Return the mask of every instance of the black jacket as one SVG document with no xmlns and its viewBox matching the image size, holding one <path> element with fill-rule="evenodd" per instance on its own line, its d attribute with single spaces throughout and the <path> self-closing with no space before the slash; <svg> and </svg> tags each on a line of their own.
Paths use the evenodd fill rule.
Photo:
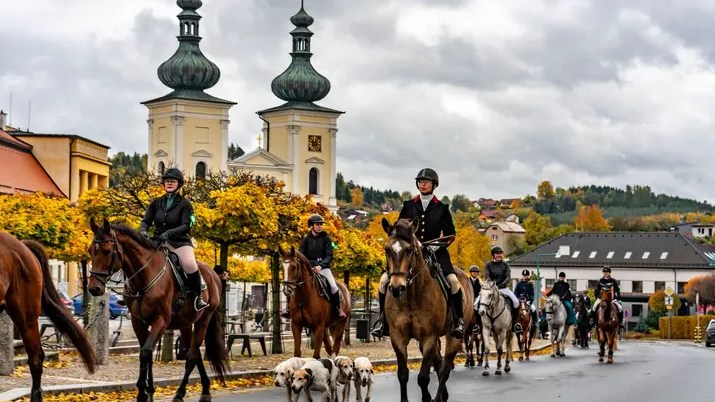
<svg viewBox="0 0 715 402">
<path fill-rule="evenodd" d="M 319 265 L 324 269 L 331 269 L 331 265 L 333 256 L 333 242 L 326 232 L 320 232 L 316 238 L 311 230 L 306 237 L 302 240 L 298 251 L 307 257 L 313 267 Z"/>
<path fill-rule="evenodd" d="M 407 219 L 412 220 L 415 218 L 419 218 L 420 225 L 416 234 L 417 238 L 422 242 L 456 234 L 456 229 L 448 205 L 443 203 L 439 200 L 435 196 L 424 210 L 419 195 L 411 200 L 405 201 L 399 215 L 399 219 Z"/>
<path fill-rule="evenodd" d="M 514 293 L 517 298 L 524 298 L 533 304 L 534 298 L 534 290 L 533 283 L 530 281 L 525 282 L 521 280 L 516 285 Z"/>
<path fill-rule="evenodd" d="M 617 281 L 612 277 L 608 278 L 602 277 L 598 282 L 595 294 L 595 298 L 600 298 L 600 293 L 602 288 L 612 286 L 615 292 L 615 299 L 621 299 L 620 289 Z"/>
<path fill-rule="evenodd" d="M 481 284 L 479 278 L 472 278 L 470 275 L 469 279 L 472 284 L 473 290 L 473 295 L 475 299 L 480 294 L 481 288 Z"/>
<path fill-rule="evenodd" d="M 563 301 L 572 301 L 572 296 L 571 291 L 568 282 L 558 280 L 554 285 L 552 289 L 548 292 L 546 296 L 550 296 L 554 294 L 558 295 Z"/>
<path fill-rule="evenodd" d="M 499 289 L 507 288 L 509 283 L 511 280 L 510 268 L 508 264 L 503 260 L 498 262 L 496 261 L 490 261 L 485 264 L 485 279 L 494 281 Z"/>
<path fill-rule="evenodd" d="M 167 193 L 164 196 L 156 198 L 151 202 L 146 211 L 140 227 L 141 231 L 148 231 L 151 226 L 155 225 L 154 237 L 157 237 L 165 232 L 170 232 L 168 243 L 175 248 L 192 245 L 191 239 L 189 233 L 194 220 L 193 208 L 190 202 L 185 198 L 179 194 L 176 195 L 170 208 L 166 210 Z"/>
</svg>

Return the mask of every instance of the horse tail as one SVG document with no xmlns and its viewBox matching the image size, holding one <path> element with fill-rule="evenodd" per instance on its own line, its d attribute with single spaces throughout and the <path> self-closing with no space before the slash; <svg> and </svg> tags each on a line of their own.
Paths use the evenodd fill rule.
<svg viewBox="0 0 715 402">
<path fill-rule="evenodd" d="M 49 257 L 44 247 L 38 242 L 31 240 L 23 240 L 24 245 L 32 252 L 41 267 L 43 278 L 41 304 L 44 312 L 54 325 L 58 332 L 67 336 L 78 351 L 89 373 L 94 373 L 97 366 L 97 358 L 84 330 L 74 319 L 65 308 L 60 299 L 59 294 L 53 283 L 48 261 Z"/>
<path fill-rule="evenodd" d="M 225 378 L 230 369 L 225 345 L 225 341 L 222 318 L 218 311 L 214 311 L 212 315 L 207 328 L 205 340 L 206 350 L 206 356 L 219 380 L 223 384 L 225 384 Z"/>
</svg>

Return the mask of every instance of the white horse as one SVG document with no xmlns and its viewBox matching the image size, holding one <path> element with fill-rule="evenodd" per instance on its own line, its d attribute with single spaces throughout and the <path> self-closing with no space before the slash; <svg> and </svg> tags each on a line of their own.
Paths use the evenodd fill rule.
<svg viewBox="0 0 715 402">
<path fill-rule="evenodd" d="M 547 317 L 547 321 L 549 328 L 551 344 L 552 344 L 552 358 L 558 356 L 565 357 L 565 341 L 568 331 L 569 326 L 566 324 L 568 312 L 562 300 L 557 295 L 553 294 L 546 299 L 545 306 Z"/>
<path fill-rule="evenodd" d="M 512 320 L 511 314 L 512 308 L 511 301 L 504 296 L 493 281 L 488 281 L 483 283 L 480 293 L 480 301 L 478 311 L 481 317 L 482 325 L 482 336 L 484 341 L 482 353 L 484 357 L 483 376 L 489 376 L 489 335 L 493 337 L 497 351 L 497 366 L 495 374 L 501 376 L 503 343 L 506 342 L 507 353 L 504 368 L 505 373 L 510 373 L 510 362 L 513 361 L 512 351 L 513 329 L 511 324 Z"/>
</svg>

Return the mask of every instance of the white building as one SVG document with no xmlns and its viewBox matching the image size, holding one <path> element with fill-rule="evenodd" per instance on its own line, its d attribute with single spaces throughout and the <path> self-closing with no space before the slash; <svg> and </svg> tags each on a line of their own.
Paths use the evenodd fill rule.
<svg viewBox="0 0 715 402">
<path fill-rule="evenodd" d="M 681 298 L 681 307 L 677 314 L 688 315 L 691 307 L 684 297 L 684 286 L 693 277 L 715 274 L 715 250 L 679 233 L 654 232 L 650 233 L 608 232 L 588 232 L 586 233 L 567 233 L 541 245 L 532 251 L 517 257 L 510 261 L 513 280 L 517 280 L 524 268 L 535 271 L 537 254 L 549 254 L 556 253 L 561 245 L 570 246 L 570 256 L 541 255 L 539 258 L 543 289 L 552 287 L 560 272 L 564 272 L 572 290 L 580 292 L 595 287 L 605 265 L 611 266 L 612 275 L 619 283 L 625 308 L 629 311 L 629 321 L 633 326 L 641 315 L 647 315 L 648 299 L 652 293 L 671 286 Z"/>
</svg>

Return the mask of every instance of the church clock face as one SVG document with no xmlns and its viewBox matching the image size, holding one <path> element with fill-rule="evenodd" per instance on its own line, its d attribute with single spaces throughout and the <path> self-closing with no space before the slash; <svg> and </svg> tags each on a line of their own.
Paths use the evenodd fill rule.
<svg viewBox="0 0 715 402">
<path fill-rule="evenodd" d="M 308 138 L 309 144 L 309 151 L 316 152 L 321 152 L 321 136 L 315 135 L 309 135 L 309 140 Z"/>
</svg>

